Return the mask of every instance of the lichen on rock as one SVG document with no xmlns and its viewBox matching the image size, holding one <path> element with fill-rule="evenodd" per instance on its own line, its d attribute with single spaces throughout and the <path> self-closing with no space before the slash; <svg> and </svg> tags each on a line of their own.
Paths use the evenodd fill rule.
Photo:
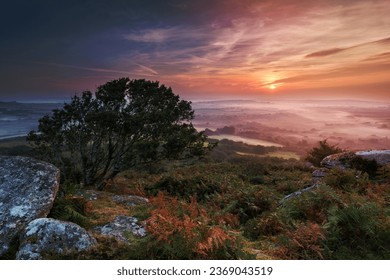
<svg viewBox="0 0 390 280">
<path fill-rule="evenodd" d="M 116 239 L 123 242 L 128 243 L 129 239 L 128 238 L 128 234 L 131 234 L 137 237 L 143 237 L 147 235 L 147 233 L 143 225 L 138 223 L 138 219 L 134 217 L 128 216 L 119 215 L 111 222 L 103 226 L 99 226 L 95 228 L 95 232 L 102 235 L 114 237 Z"/>
<path fill-rule="evenodd" d="M 47 256 L 51 256 L 64 254 L 84 251 L 89 249 L 96 245 L 97 243 L 94 237 L 84 229 L 76 224 L 57 220 L 49 218 L 40 218 L 42 219 L 37 219 L 28 224 L 25 230 L 21 236 L 21 244 L 19 250 L 16 255 L 16 259 L 22 260 L 43 259 Z"/>
<path fill-rule="evenodd" d="M 60 172 L 56 167 L 48 163 L 25 157 L 20 157 L 0 156 L 0 257 L 7 252 L 11 243 L 20 233 L 28 223 L 38 218 L 46 217 L 51 209 L 59 186 Z"/>
</svg>

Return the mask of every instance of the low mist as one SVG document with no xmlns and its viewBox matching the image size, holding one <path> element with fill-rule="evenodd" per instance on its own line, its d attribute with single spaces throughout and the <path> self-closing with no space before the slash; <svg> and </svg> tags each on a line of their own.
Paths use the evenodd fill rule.
<svg viewBox="0 0 390 280">
<path fill-rule="evenodd" d="M 329 143 L 337 145 L 342 148 L 351 150 L 372 149 L 388 149 L 390 145 L 390 103 L 361 101 L 357 100 L 269 100 L 265 101 L 245 100 L 222 100 L 217 101 L 193 101 L 195 112 L 194 126 L 199 130 L 207 129 L 206 133 L 219 139 L 226 137 L 221 135 L 224 127 L 230 127 L 234 132 L 230 134 L 245 142 L 245 138 L 252 143 L 255 139 L 273 143 L 277 146 L 282 145 L 288 150 L 303 154 L 311 147 L 321 140 L 327 139 Z"/>
</svg>

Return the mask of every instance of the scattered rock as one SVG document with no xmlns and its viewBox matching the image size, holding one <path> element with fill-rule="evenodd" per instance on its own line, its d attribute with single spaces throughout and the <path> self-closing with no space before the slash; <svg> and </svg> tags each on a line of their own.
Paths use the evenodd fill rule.
<svg viewBox="0 0 390 280">
<path fill-rule="evenodd" d="M 324 177 L 327 175 L 328 169 L 324 168 L 319 168 L 321 169 L 317 169 L 312 172 L 312 182 L 315 183 L 319 182 Z"/>
<path fill-rule="evenodd" d="M 318 187 L 320 185 L 316 183 L 312 185 L 303 189 L 297 191 L 287 195 L 281 200 L 280 200 L 279 204 L 283 204 L 286 201 L 292 199 L 292 198 L 301 196 L 304 193 L 312 190 Z"/>
<path fill-rule="evenodd" d="M 60 172 L 56 167 L 48 163 L 25 157 L 19 157 L 0 156 L 0 256 L 7 252 L 10 244 L 20 233 L 26 226 L 30 222 L 38 218 L 46 217 L 52 207 L 59 186 Z"/>
<path fill-rule="evenodd" d="M 128 216 L 124 216 L 120 215 L 115 218 L 114 221 L 107 224 L 103 226 L 99 226 L 95 228 L 96 232 L 102 235 L 111 236 L 115 238 L 120 241 L 128 243 L 129 242 L 128 237 L 130 233 L 138 237 L 143 237 L 147 235 L 147 233 L 143 225 L 138 225 L 138 219 L 134 217 Z"/>
<path fill-rule="evenodd" d="M 84 229 L 76 224 L 57 220 L 49 218 L 40 218 L 29 223 L 21 236 L 21 244 L 19 250 L 16 255 L 16 259 L 23 260 L 30 260 L 43 259 L 47 255 L 55 254 L 54 255 L 78 252 L 84 251 L 89 249 L 93 246 L 97 244 L 96 240 Z"/>
<path fill-rule="evenodd" d="M 149 203 L 149 200 L 147 198 L 139 196 L 131 195 L 113 195 L 112 197 L 113 201 L 124 204 L 128 206 L 134 206 L 138 205 L 147 204 Z"/>
<path fill-rule="evenodd" d="M 84 198 L 89 201 L 93 201 L 98 199 L 104 192 L 92 190 L 80 190 L 75 194 Z"/>
<path fill-rule="evenodd" d="M 128 206 L 134 206 L 139 205 L 146 204 L 150 203 L 148 199 L 144 197 L 133 195 L 112 195 L 111 193 L 102 191 L 90 190 L 81 190 L 76 194 L 83 197 L 87 200 L 93 201 L 103 197 L 111 197 L 111 199 L 115 202 L 127 205 Z"/>
</svg>

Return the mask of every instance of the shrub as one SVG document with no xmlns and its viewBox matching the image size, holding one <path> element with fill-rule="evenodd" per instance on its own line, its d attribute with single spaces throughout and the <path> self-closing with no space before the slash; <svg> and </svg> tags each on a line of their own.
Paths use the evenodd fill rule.
<svg viewBox="0 0 390 280">
<path fill-rule="evenodd" d="M 319 143 L 318 147 L 315 147 L 310 150 L 307 155 L 305 159 L 306 160 L 311 163 L 315 166 L 319 167 L 321 166 L 320 164 L 323 159 L 327 156 L 338 153 L 343 152 L 343 150 L 335 145 L 331 145 L 327 143 L 327 140 L 322 140 L 324 141 L 319 141 Z"/>
<path fill-rule="evenodd" d="M 90 211 L 91 206 L 90 202 L 82 197 L 70 196 L 66 196 L 64 197 L 57 197 L 50 212 L 48 216 L 49 217 L 60 220 L 73 222 L 83 227 L 90 227 L 90 220 L 87 216 Z"/>
<path fill-rule="evenodd" d="M 214 204 L 239 217 L 240 223 L 244 224 L 249 220 L 258 216 L 262 213 L 268 211 L 272 209 L 276 206 L 278 199 L 273 190 L 265 187 L 261 187 L 242 183 L 242 184 L 229 187 L 225 192 L 214 197 L 213 200 Z"/>
<path fill-rule="evenodd" d="M 309 221 L 321 224 L 327 219 L 327 213 L 329 208 L 336 205 L 343 205 L 343 202 L 337 193 L 333 189 L 326 185 L 321 185 L 313 190 L 304 193 L 297 197 L 291 199 L 284 202 L 283 207 L 278 210 L 284 223 L 287 225 L 289 224 L 293 224 L 297 221 L 301 222 L 305 222 Z"/>
<path fill-rule="evenodd" d="M 378 170 L 379 167 L 377 162 L 374 160 L 370 160 L 362 158 L 362 157 L 357 156 L 353 158 L 352 158 L 350 163 L 351 167 L 368 174 L 370 178 L 374 178 L 377 174 Z"/>
<path fill-rule="evenodd" d="M 279 217 L 277 213 L 265 213 L 259 217 L 250 220 L 243 226 L 244 235 L 249 238 L 253 240 L 257 240 L 261 236 L 275 236 L 279 234 L 284 231 L 284 226 Z"/>
<path fill-rule="evenodd" d="M 201 176 L 197 176 L 192 178 L 180 179 L 176 178 L 172 176 L 169 176 L 162 179 L 155 184 L 151 186 L 145 188 L 148 193 L 155 196 L 158 192 L 162 191 L 172 196 L 175 196 L 189 200 L 191 197 L 196 196 L 198 200 L 202 201 L 206 199 L 208 195 L 210 195 L 221 190 L 219 184 Z"/>
<path fill-rule="evenodd" d="M 387 260 L 390 256 L 390 249 L 388 245 L 390 244 L 390 220 L 388 215 L 375 203 L 366 203 L 362 205 L 353 204 L 342 208 L 333 207 L 329 212 L 328 222 L 325 224 L 326 234 L 325 244 L 327 249 L 327 257 L 334 259 L 377 259 L 382 258 Z"/>
<path fill-rule="evenodd" d="M 337 169 L 333 169 L 325 176 L 324 181 L 327 185 L 346 191 L 350 191 L 358 182 L 356 176 L 355 171 L 351 170 L 343 170 L 336 168 Z"/>
</svg>

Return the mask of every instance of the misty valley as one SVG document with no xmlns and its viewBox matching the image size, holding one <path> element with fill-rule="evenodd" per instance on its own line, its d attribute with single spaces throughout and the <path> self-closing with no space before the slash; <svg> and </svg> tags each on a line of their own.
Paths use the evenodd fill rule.
<svg viewBox="0 0 390 280">
<path fill-rule="evenodd" d="M 30 130 L 38 130 L 38 120 L 64 105 L 57 103 L 34 103 L 0 102 L 0 182 L 3 193 L 16 182 L 36 182 L 56 172 L 59 186 L 50 186 L 56 194 L 54 201 L 49 201 L 46 217 L 33 220 L 19 237 L 9 237 L 14 230 L 5 226 L 0 239 L 3 244 L 0 259 L 267 259 L 389 259 L 390 226 L 389 213 L 390 169 L 390 104 L 355 100 L 304 100 L 266 99 L 262 100 L 235 100 L 193 101 L 191 105 L 195 113 L 192 123 L 198 132 L 207 136 L 203 149 L 209 145 L 210 150 L 199 158 L 163 158 L 123 167 L 115 175 L 100 182 L 81 180 L 85 173 L 81 163 L 87 159 L 77 156 L 77 138 L 90 128 L 77 129 L 67 135 L 71 141 L 69 147 L 59 146 L 53 151 L 39 149 L 38 142 L 27 142 L 25 137 Z M 12 206 L 6 218 L 20 217 L 27 208 L 36 204 L 27 202 L 28 206 Z M 42 165 L 42 159 L 55 165 L 48 164 L 49 172 L 30 170 L 32 158 L 39 159 L 35 164 Z M 159 146 L 145 146 L 141 138 L 141 151 L 151 159 L 154 150 L 159 151 Z M 84 149 L 97 149 L 93 141 L 105 144 L 101 139 L 86 138 Z M 60 162 L 54 158 L 56 149 L 64 149 L 59 153 L 66 156 Z M 46 131 L 49 141 L 55 136 L 49 127 Z M 2 199 L 1 208 L 14 200 Z M 102 151 L 114 151 L 111 146 L 103 147 Z M 122 163 L 131 162 L 133 158 L 125 157 Z M 74 247 L 76 244 L 87 244 L 85 248 Z M 106 122 L 103 137 L 110 124 Z M 97 168 L 94 175 L 103 175 Z M 61 235 L 61 228 L 70 234 Z M 104 155 L 96 161 L 105 161 Z M 51 123 L 46 117 L 44 124 Z"/>
</svg>

